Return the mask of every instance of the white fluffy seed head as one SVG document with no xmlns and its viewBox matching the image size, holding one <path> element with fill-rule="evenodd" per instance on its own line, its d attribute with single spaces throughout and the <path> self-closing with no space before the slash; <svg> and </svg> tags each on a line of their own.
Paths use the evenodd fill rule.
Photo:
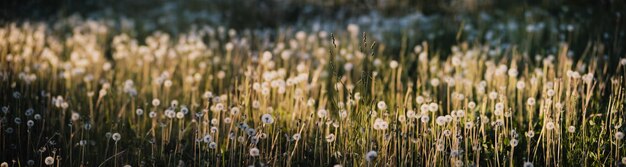
<svg viewBox="0 0 626 167">
<path fill-rule="evenodd" d="M 255 147 L 256 148 L 251 148 L 249 151 L 250 156 L 251 156 L 255 157 L 260 155 L 260 151 L 259 149 Z"/>
<path fill-rule="evenodd" d="M 374 160 L 378 156 L 376 151 L 369 151 L 365 156 L 366 161 L 370 162 Z"/>
<path fill-rule="evenodd" d="M 49 156 L 45 158 L 44 163 L 47 165 L 53 165 L 55 160 L 54 159 L 53 157 Z"/>
<path fill-rule="evenodd" d="M 272 115 L 268 114 L 263 114 L 265 115 L 262 115 L 261 119 L 264 124 L 270 124 L 274 123 L 274 117 L 273 119 Z"/>
<path fill-rule="evenodd" d="M 113 135 L 111 136 L 113 140 L 117 142 L 118 141 L 121 139 L 121 134 L 117 133 L 113 133 L 115 134 L 111 134 Z"/>
</svg>

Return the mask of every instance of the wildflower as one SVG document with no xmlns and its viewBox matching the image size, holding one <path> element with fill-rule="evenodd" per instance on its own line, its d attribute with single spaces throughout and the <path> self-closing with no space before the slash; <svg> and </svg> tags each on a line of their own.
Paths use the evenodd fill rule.
<svg viewBox="0 0 626 167">
<path fill-rule="evenodd" d="M 416 115 L 415 111 L 411 110 L 408 110 L 406 114 L 408 118 L 417 118 L 417 113 Z"/>
<path fill-rule="evenodd" d="M 292 138 L 294 140 L 299 140 L 301 138 L 301 134 L 299 133 L 297 133 L 293 135 Z"/>
<path fill-rule="evenodd" d="M 416 103 L 418 104 L 422 104 L 424 101 L 425 100 L 424 97 L 421 96 L 417 96 L 416 99 Z"/>
<path fill-rule="evenodd" d="M 465 129 L 472 129 L 474 127 L 474 123 L 469 121 L 468 121 L 466 122 L 465 123 Z"/>
<path fill-rule="evenodd" d="M 406 120 L 406 116 L 402 115 L 401 115 L 399 116 L 398 117 L 398 121 L 404 123 Z"/>
<path fill-rule="evenodd" d="M 336 137 L 335 136 L 335 135 L 331 133 L 332 134 L 328 134 L 325 139 L 326 139 L 327 143 L 328 141 L 329 143 L 334 141 Z"/>
<path fill-rule="evenodd" d="M 185 115 L 183 112 L 177 112 L 176 114 L 176 118 L 181 119 L 183 119 Z"/>
<path fill-rule="evenodd" d="M 390 61 L 390 64 L 389 64 L 392 69 L 396 69 L 398 66 L 398 62 L 394 60 Z"/>
<path fill-rule="evenodd" d="M 260 155 L 260 151 L 259 149 L 255 147 L 256 148 L 252 148 L 249 150 L 250 156 L 251 156 L 255 157 Z"/>
<path fill-rule="evenodd" d="M 438 86 L 440 82 L 437 78 L 434 78 L 430 80 L 430 84 L 434 87 L 437 87 Z"/>
<path fill-rule="evenodd" d="M 27 123 L 28 128 L 29 127 L 33 127 L 34 125 L 34 121 L 32 120 L 28 120 Z"/>
<path fill-rule="evenodd" d="M 378 156 L 376 151 L 369 151 L 365 156 L 366 161 L 370 162 L 371 161 L 372 161 Z"/>
<path fill-rule="evenodd" d="M 568 128 L 568 132 L 570 133 L 574 133 L 576 130 L 577 129 L 573 126 L 569 126 Z"/>
<path fill-rule="evenodd" d="M 152 100 L 152 105 L 155 106 L 155 107 L 160 105 L 160 100 L 155 98 L 155 99 Z"/>
<path fill-rule="evenodd" d="M 547 92 L 548 97 L 551 97 L 555 95 L 555 91 L 553 89 L 549 89 Z"/>
<path fill-rule="evenodd" d="M 0 165 L 0 167 L 9 167 L 8 163 L 6 162 L 2 162 Z"/>
<path fill-rule="evenodd" d="M 469 102 L 468 105 L 469 110 L 470 109 L 474 109 L 476 107 L 476 103 L 474 102 Z"/>
<path fill-rule="evenodd" d="M 530 97 L 529 99 L 528 97 L 527 104 L 531 106 L 535 105 L 535 98 Z"/>
<path fill-rule="evenodd" d="M 55 160 L 54 159 L 53 157 L 49 156 L 45 158 L 44 163 L 47 165 L 53 165 Z"/>
<path fill-rule="evenodd" d="M 458 167 L 462 167 L 464 164 L 462 161 L 458 160 L 455 162 L 455 166 Z"/>
<path fill-rule="evenodd" d="M 176 116 L 176 112 L 175 111 L 171 109 L 167 109 L 166 111 L 165 109 L 165 113 L 166 117 L 170 118 L 174 118 Z"/>
<path fill-rule="evenodd" d="M 423 115 L 421 118 L 421 122 L 424 123 L 425 123 L 429 122 L 430 118 L 428 115 Z"/>
<path fill-rule="evenodd" d="M 80 119 L 80 115 L 78 113 L 74 112 L 73 112 L 71 116 L 71 120 L 74 121 L 78 121 Z"/>
<path fill-rule="evenodd" d="M 253 128 L 248 128 L 247 130 L 246 128 L 246 132 L 249 136 L 253 136 L 256 135 L 256 130 Z"/>
<path fill-rule="evenodd" d="M 111 138 L 116 142 L 120 140 L 121 139 L 121 135 L 119 133 L 116 133 L 112 134 Z"/>
<path fill-rule="evenodd" d="M 157 113 L 153 111 L 152 110 L 149 114 L 149 117 L 152 118 L 156 117 L 157 115 Z"/>
<path fill-rule="evenodd" d="M 430 103 L 428 107 L 429 111 L 434 112 L 438 110 L 439 108 L 438 104 L 433 102 L 434 103 Z"/>
<path fill-rule="evenodd" d="M 510 140 L 510 143 L 511 147 L 516 147 L 517 146 L 519 141 L 517 139 L 514 139 Z"/>
<path fill-rule="evenodd" d="M 445 147 L 443 143 L 437 143 L 436 146 L 436 150 L 438 151 L 442 151 L 446 148 Z"/>
<path fill-rule="evenodd" d="M 382 119 L 381 118 L 377 118 L 375 121 L 373 126 L 375 130 L 386 130 L 388 127 L 388 123 Z"/>
<path fill-rule="evenodd" d="M 209 144 L 209 148 L 212 149 L 218 148 L 217 147 L 217 143 L 215 142 L 210 142 Z"/>
<path fill-rule="evenodd" d="M 326 110 L 325 109 L 321 109 L 319 110 L 318 110 L 317 114 L 319 118 L 325 118 L 327 115 L 328 114 Z"/>
<path fill-rule="evenodd" d="M 490 92 L 489 95 L 489 99 L 493 100 L 497 99 L 498 95 L 497 92 L 493 91 L 494 92 Z"/>
<path fill-rule="evenodd" d="M 236 115 L 240 113 L 240 111 L 239 107 L 232 107 L 230 110 L 230 114 L 232 115 Z"/>
<path fill-rule="evenodd" d="M 136 115 L 140 116 L 143 115 L 144 111 L 143 109 L 137 109 L 136 111 Z"/>
<path fill-rule="evenodd" d="M 624 164 L 626 164 L 626 157 L 622 157 L 621 159 L 621 163 Z M 625 62 L 625 64 L 626 64 L 626 63 Z"/>
<path fill-rule="evenodd" d="M 498 116 L 502 116 L 503 114 L 503 109 L 497 109 L 494 111 L 494 115 Z"/>
<path fill-rule="evenodd" d="M 525 133 L 526 136 L 530 138 L 534 137 L 535 133 L 534 131 L 529 131 Z"/>
<path fill-rule="evenodd" d="M 339 114 L 340 118 L 344 119 L 347 118 L 348 114 L 346 110 L 341 110 Z"/>
<path fill-rule="evenodd" d="M 225 117 L 227 118 L 224 118 L 223 122 L 227 124 L 231 123 L 232 121 L 233 120 L 229 117 Z"/>
<path fill-rule="evenodd" d="M 465 111 L 463 110 L 457 110 L 456 115 L 456 116 L 460 118 L 465 117 Z"/>
<path fill-rule="evenodd" d="M 554 129 L 555 125 L 551 120 L 550 123 L 549 121 L 546 125 L 546 129 L 548 130 L 550 130 Z"/>
<path fill-rule="evenodd" d="M 274 118 L 269 114 L 265 114 L 263 115 L 262 115 L 261 119 L 263 123 L 268 124 L 272 124 L 274 122 Z"/>
<path fill-rule="evenodd" d="M 379 101 L 377 104 L 378 109 L 383 110 L 385 110 L 387 107 L 386 103 L 383 101 Z"/>
<path fill-rule="evenodd" d="M 518 81 L 516 84 L 516 88 L 520 90 L 524 89 L 526 85 L 524 81 Z"/>
<path fill-rule="evenodd" d="M 436 121 L 437 125 L 442 126 L 446 124 L 446 122 L 447 122 L 445 117 L 444 116 L 441 116 L 437 117 Z"/>
</svg>

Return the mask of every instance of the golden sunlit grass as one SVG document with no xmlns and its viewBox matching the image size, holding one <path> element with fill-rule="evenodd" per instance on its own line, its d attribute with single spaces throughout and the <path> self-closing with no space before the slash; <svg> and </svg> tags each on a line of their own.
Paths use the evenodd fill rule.
<svg viewBox="0 0 626 167">
<path fill-rule="evenodd" d="M 133 29 L 115 30 L 106 22 L 84 20 L 67 27 L 42 24 L 11 24 L 0 28 L 0 81 L 2 116 L 0 143 L 2 166 L 255 166 L 474 166 L 614 166 L 626 163 L 622 128 L 625 98 L 624 90 L 626 58 L 617 62 L 605 62 L 603 44 L 591 42 L 579 60 L 571 57 L 567 43 L 562 43 L 554 54 L 528 56 L 523 50 L 486 43 L 460 43 L 450 49 L 451 53 L 432 50 L 428 40 L 398 55 L 386 55 L 384 41 L 376 43 L 354 25 L 333 34 L 329 32 L 279 31 L 274 41 L 250 34 L 222 28 L 202 27 L 174 37 L 158 31 L 143 39 L 137 38 Z"/>
</svg>

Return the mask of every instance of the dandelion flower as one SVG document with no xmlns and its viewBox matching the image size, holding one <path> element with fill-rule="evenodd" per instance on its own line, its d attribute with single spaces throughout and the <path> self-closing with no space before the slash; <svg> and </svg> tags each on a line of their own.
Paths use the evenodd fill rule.
<svg viewBox="0 0 626 167">
<path fill-rule="evenodd" d="M 331 133 L 332 134 L 328 134 L 325 139 L 326 139 L 326 141 L 330 143 L 331 142 L 332 142 L 336 139 L 335 135 Z"/>
<path fill-rule="evenodd" d="M 366 161 L 370 162 L 372 161 L 378 156 L 376 151 L 369 151 L 365 156 Z"/>
<path fill-rule="evenodd" d="M 212 136 L 208 135 L 206 135 L 203 137 L 203 141 L 206 143 L 208 143 L 212 141 L 213 140 Z"/>
<path fill-rule="evenodd" d="M 217 143 L 215 142 L 210 142 L 209 144 L 209 148 L 214 149 L 218 148 L 217 147 Z"/>
<path fill-rule="evenodd" d="M 518 145 L 519 141 L 516 139 L 512 139 L 511 141 L 510 139 L 510 144 L 512 147 L 516 147 Z"/>
<path fill-rule="evenodd" d="M 546 125 L 546 129 L 548 130 L 550 130 L 554 129 L 555 125 L 551 120 L 550 123 L 549 121 Z"/>
<path fill-rule="evenodd" d="M 398 66 L 399 65 L 397 61 L 393 60 L 392 61 L 391 60 L 389 64 L 392 69 L 396 69 Z"/>
<path fill-rule="evenodd" d="M 231 116 L 232 115 L 236 115 L 240 113 L 240 109 L 237 107 L 232 107 L 230 111 Z"/>
<path fill-rule="evenodd" d="M 377 104 L 378 109 L 383 110 L 385 110 L 387 107 L 386 103 L 383 101 L 379 101 Z"/>
<path fill-rule="evenodd" d="M 183 112 L 177 112 L 176 114 L 176 118 L 181 119 L 183 119 L 185 115 Z"/>
<path fill-rule="evenodd" d="M 256 148 L 251 148 L 249 151 L 250 156 L 251 156 L 255 157 L 260 155 L 260 151 L 259 149 L 255 147 Z"/>
<path fill-rule="evenodd" d="M 47 165 L 53 165 L 55 160 L 54 159 L 53 157 L 49 156 L 45 158 L 44 163 Z"/>
<path fill-rule="evenodd" d="M 476 103 L 474 102 L 469 102 L 468 105 L 469 110 L 470 109 L 474 109 L 476 107 Z"/>
<path fill-rule="evenodd" d="M 530 138 L 534 137 L 535 133 L 534 131 L 529 131 L 525 133 L 526 136 Z"/>
<path fill-rule="evenodd" d="M 531 97 L 529 99 L 528 97 L 527 104 L 531 106 L 535 105 L 535 99 Z"/>
<path fill-rule="evenodd" d="M 261 119 L 264 124 L 272 124 L 274 121 L 274 117 L 273 119 L 272 115 L 268 114 L 263 114 L 265 115 L 262 115 Z"/>
<path fill-rule="evenodd" d="M 568 129 L 569 134 L 570 133 L 574 133 L 576 131 L 576 127 L 572 126 L 569 126 Z"/>
<path fill-rule="evenodd" d="M 447 122 L 445 117 L 444 116 L 441 116 L 437 117 L 436 121 L 437 125 L 442 126 L 446 124 L 446 122 Z"/>
<path fill-rule="evenodd" d="M 155 106 L 155 107 L 160 105 L 160 100 L 155 98 L 155 99 L 152 100 L 152 105 Z"/>
<path fill-rule="evenodd" d="M 474 125 L 473 122 L 469 122 L 469 121 L 465 123 L 465 127 L 466 129 L 470 129 L 473 128 Z"/>
<path fill-rule="evenodd" d="M 439 109 L 439 105 L 438 104 L 433 102 L 434 103 L 430 103 L 428 107 L 429 111 L 434 112 L 438 110 Z"/>
<path fill-rule="evenodd" d="M 321 110 L 318 110 L 317 114 L 319 118 L 325 118 L 326 117 L 328 113 L 327 114 L 327 110 L 323 109 L 319 109 Z"/>
<path fill-rule="evenodd" d="M 430 118 L 428 115 L 425 115 L 420 118 L 422 123 L 426 123 L 429 122 Z"/>
<path fill-rule="evenodd" d="M 300 140 L 301 136 L 301 134 L 299 133 L 297 133 L 293 135 L 292 138 L 294 140 Z"/>
<path fill-rule="evenodd" d="M 111 134 L 113 135 L 111 136 L 113 140 L 117 142 L 118 141 L 121 139 L 121 135 L 118 133 L 113 133 L 115 134 Z"/>
</svg>

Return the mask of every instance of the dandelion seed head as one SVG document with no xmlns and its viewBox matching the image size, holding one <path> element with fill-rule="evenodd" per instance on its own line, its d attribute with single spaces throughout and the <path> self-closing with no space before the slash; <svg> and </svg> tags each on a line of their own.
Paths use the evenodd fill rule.
<svg viewBox="0 0 626 167">
<path fill-rule="evenodd" d="M 274 123 L 274 117 L 273 119 L 272 115 L 268 114 L 263 114 L 261 118 L 262 122 L 265 124 L 270 124 Z"/>
<path fill-rule="evenodd" d="M 428 110 L 432 112 L 438 111 L 439 107 L 440 106 L 436 103 L 430 103 L 428 107 Z"/>
<path fill-rule="evenodd" d="M 317 111 L 317 116 L 320 118 L 325 118 L 326 117 L 328 113 L 327 110 L 323 109 L 321 109 Z"/>
<path fill-rule="evenodd" d="M 572 126 L 569 126 L 568 129 L 569 134 L 570 133 L 574 133 L 576 131 L 576 127 Z"/>
<path fill-rule="evenodd" d="M 325 138 L 327 143 L 328 142 L 331 143 L 329 142 L 334 142 L 336 137 L 335 136 L 335 135 L 331 133 L 332 134 L 328 134 Z"/>
<path fill-rule="evenodd" d="M 53 157 L 49 156 L 44 159 L 44 163 L 47 165 L 53 165 L 55 161 Z"/>
<path fill-rule="evenodd" d="M 113 133 L 113 135 L 111 135 L 111 137 L 114 141 L 118 142 L 116 141 L 120 141 L 121 138 L 122 140 L 122 135 L 119 134 L 121 133 Z"/>
<path fill-rule="evenodd" d="M 251 148 L 249 151 L 250 156 L 251 156 L 255 157 L 260 155 L 260 151 L 259 149 L 255 147 L 256 148 Z"/>
<path fill-rule="evenodd" d="M 365 154 L 365 158 L 367 162 L 370 162 L 374 160 L 378 155 L 376 151 L 369 151 L 369 152 Z"/>
</svg>

